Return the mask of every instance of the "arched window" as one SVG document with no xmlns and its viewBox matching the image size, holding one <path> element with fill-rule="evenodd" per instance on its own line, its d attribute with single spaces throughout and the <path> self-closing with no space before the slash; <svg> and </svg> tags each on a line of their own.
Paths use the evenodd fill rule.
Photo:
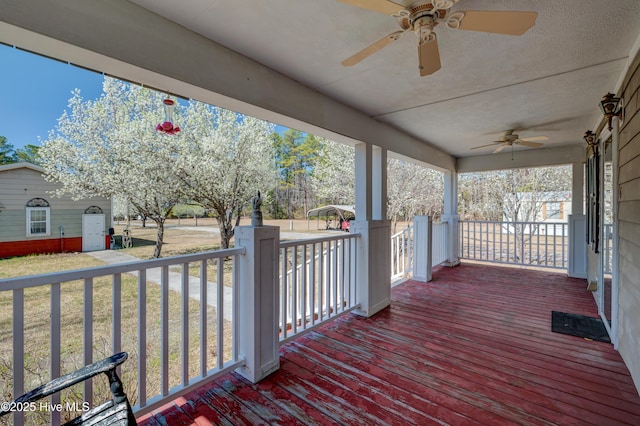
<svg viewBox="0 0 640 426">
<path fill-rule="evenodd" d="M 50 206 L 48 202 L 41 198 L 32 198 L 26 205 L 26 236 L 50 236 Z"/>
<path fill-rule="evenodd" d="M 91 206 L 86 209 L 85 208 L 84 214 L 103 214 L 103 210 L 98 206 Z"/>
</svg>

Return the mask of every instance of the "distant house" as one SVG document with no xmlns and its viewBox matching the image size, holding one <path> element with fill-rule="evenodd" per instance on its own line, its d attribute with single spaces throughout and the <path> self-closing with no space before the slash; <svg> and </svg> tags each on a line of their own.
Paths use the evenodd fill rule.
<svg viewBox="0 0 640 426">
<path fill-rule="evenodd" d="M 535 222 L 558 223 L 568 222 L 568 217 L 572 212 L 572 197 L 570 191 L 553 191 L 534 194 L 530 192 L 520 192 L 516 195 L 520 205 L 518 216 L 515 221 L 520 222 L 525 221 Z M 513 197 L 510 193 L 504 196 L 506 204 L 514 205 Z M 514 219 L 505 213 L 504 218 L 505 221 L 514 221 Z"/>
<path fill-rule="evenodd" d="M 111 224 L 111 202 L 109 198 L 99 197 L 75 201 L 68 197 L 57 198 L 53 196 L 53 192 L 60 188 L 61 184 L 45 181 L 42 167 L 27 163 L 18 163 L 0 166 L 0 258 L 39 253 L 53 253 L 101 250 L 107 248 L 109 236 L 107 231 Z"/>
</svg>

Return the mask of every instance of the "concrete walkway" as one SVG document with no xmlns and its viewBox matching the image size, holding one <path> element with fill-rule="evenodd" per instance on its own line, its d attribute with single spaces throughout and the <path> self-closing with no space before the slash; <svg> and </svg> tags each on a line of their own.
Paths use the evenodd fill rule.
<svg viewBox="0 0 640 426">
<path fill-rule="evenodd" d="M 117 250 L 104 250 L 85 253 L 106 263 L 111 265 L 135 262 L 141 260 L 140 259 Z M 223 285 L 223 316 L 225 320 L 232 320 L 232 288 Z M 200 277 L 189 277 L 189 283 L 188 287 L 189 297 L 200 302 Z M 212 307 L 218 310 L 217 289 L 217 283 L 208 281 L 207 305 Z M 181 294 L 182 284 L 182 273 L 169 271 L 169 288 Z M 147 283 L 161 284 L 161 267 L 156 268 L 148 269 L 146 275 Z M 128 273 L 137 277 L 137 272 Z"/>
</svg>

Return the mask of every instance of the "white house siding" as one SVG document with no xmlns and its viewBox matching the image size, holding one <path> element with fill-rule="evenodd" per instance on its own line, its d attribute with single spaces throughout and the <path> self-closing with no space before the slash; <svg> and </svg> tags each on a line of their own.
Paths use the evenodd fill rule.
<svg viewBox="0 0 640 426">
<path fill-rule="evenodd" d="M 640 97 L 639 93 L 640 81 L 640 55 L 637 55 L 622 86 L 622 95 L 625 106 L 625 117 L 620 130 L 618 156 L 619 209 L 618 213 L 619 225 L 619 329 L 619 350 L 629 369 L 640 393 Z"/>
</svg>

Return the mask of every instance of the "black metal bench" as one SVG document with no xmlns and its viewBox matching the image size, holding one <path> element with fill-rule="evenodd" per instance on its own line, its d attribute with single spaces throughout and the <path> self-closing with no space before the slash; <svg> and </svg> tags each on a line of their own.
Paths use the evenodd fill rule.
<svg viewBox="0 0 640 426">
<path fill-rule="evenodd" d="M 116 367 L 124 362 L 128 357 L 127 352 L 122 352 L 82 368 L 76 371 L 53 380 L 15 399 L 11 406 L 23 406 L 51 395 L 71 386 L 91 378 L 101 373 L 105 374 L 108 378 L 113 399 L 106 402 L 85 412 L 79 417 L 68 422 L 63 426 L 80 425 L 137 425 L 129 402 L 123 388 L 122 383 L 116 372 Z M 12 411 L 0 409 L 0 418 Z"/>
</svg>

